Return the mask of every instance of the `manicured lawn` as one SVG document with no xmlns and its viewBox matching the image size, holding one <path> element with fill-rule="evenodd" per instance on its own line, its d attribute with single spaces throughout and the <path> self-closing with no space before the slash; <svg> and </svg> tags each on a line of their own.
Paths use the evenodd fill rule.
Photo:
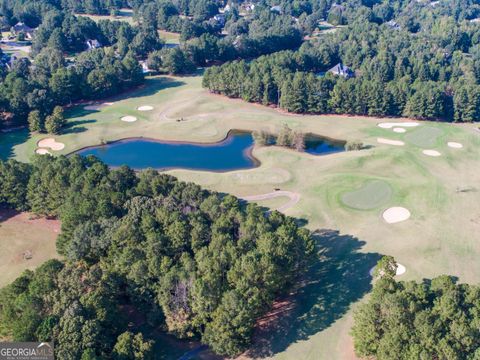
<svg viewBox="0 0 480 360">
<path fill-rule="evenodd" d="M 125 21 L 131 24 L 135 23 L 134 22 L 133 17 L 133 11 L 130 9 L 120 9 L 117 16 L 104 15 L 100 15 L 78 14 L 75 15 L 79 16 L 83 16 L 88 17 L 94 21 L 98 21 L 104 19 L 120 21 Z"/>
<path fill-rule="evenodd" d="M 278 131 L 285 123 L 294 129 L 344 140 L 359 140 L 372 147 L 366 150 L 338 153 L 326 156 L 315 156 L 275 147 L 254 148 L 254 154 L 263 164 L 255 169 L 223 173 L 177 170 L 169 172 L 181 179 L 194 182 L 210 189 L 242 196 L 268 193 L 277 188 L 302 194 L 299 203 L 285 212 L 303 220 L 308 228 L 315 231 L 319 252 L 308 278 L 298 290 L 295 307 L 283 316 L 278 326 L 257 338 L 270 339 L 266 348 L 258 341 L 254 350 L 281 359 L 345 359 L 351 357 L 351 342 L 348 335 L 352 310 L 370 290 L 368 271 L 382 254 L 393 255 L 408 270 L 401 278 L 420 280 L 446 273 L 457 276 L 462 281 L 476 283 L 480 282 L 480 243 L 477 238 L 480 228 L 480 134 L 473 126 L 423 122 L 416 128 L 409 128 L 402 134 L 378 127 L 377 123 L 388 120 L 362 117 L 289 115 L 268 108 L 210 94 L 201 88 L 201 76 L 191 77 L 162 77 L 149 79 L 145 87 L 115 99 L 107 99 L 114 104 L 89 112 L 80 107 L 69 110 L 69 123 L 64 133 L 54 138 L 66 144 L 63 154 L 91 145 L 123 138 L 141 136 L 169 140 L 211 142 L 223 139 L 230 129 Z M 26 162 L 34 153 L 37 141 L 48 136 L 36 135 L 30 137 L 25 132 L 0 135 L 0 154 L 4 157 L 11 155 Z M 382 211 L 393 206 L 403 206 L 413 214 L 409 220 L 396 224 L 386 224 L 382 218 Z M 405 141 L 405 146 L 378 145 L 377 137 Z M 424 148 L 435 149 L 443 155 L 433 158 L 421 153 Z M 139 120 L 130 124 L 119 119 L 126 115 L 136 116 Z M 464 144 L 462 149 L 447 148 L 447 140 Z M 259 204 L 272 207 L 279 205 L 279 198 Z M 152 105 L 154 110 L 146 112 L 136 110 L 141 105 Z M 344 199 L 350 193 L 350 201 Z"/>
<path fill-rule="evenodd" d="M 166 44 L 179 44 L 180 42 L 180 34 L 178 33 L 170 32 L 162 30 L 159 30 L 159 36 L 164 40 Z"/>
</svg>

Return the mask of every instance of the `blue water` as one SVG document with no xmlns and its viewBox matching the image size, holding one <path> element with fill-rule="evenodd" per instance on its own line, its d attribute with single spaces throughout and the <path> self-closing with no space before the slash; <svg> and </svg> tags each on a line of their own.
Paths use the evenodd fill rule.
<svg viewBox="0 0 480 360">
<path fill-rule="evenodd" d="M 76 152 L 83 156 L 94 155 L 110 166 L 116 167 L 125 165 L 138 170 L 147 168 L 164 169 L 182 168 L 195 170 L 218 171 L 228 171 L 252 168 L 258 165 L 258 161 L 250 154 L 254 143 L 251 133 L 231 133 L 227 139 L 219 143 L 205 144 L 165 142 L 147 139 L 131 139 L 114 142 L 106 145 L 92 147 Z M 344 148 L 317 137 L 306 141 L 306 152 L 317 155 L 341 151 Z"/>
<path fill-rule="evenodd" d="M 258 162 L 250 155 L 253 144 L 253 139 L 250 133 L 235 133 L 220 143 L 204 144 L 186 143 L 164 142 L 146 139 L 135 139 L 119 141 L 109 144 L 85 149 L 78 152 L 81 156 L 94 155 L 107 164 L 115 167 L 126 165 L 134 169 L 143 169 L 148 168 L 165 169 L 180 168 L 197 170 L 224 171 L 252 168 L 256 166 Z"/>
<path fill-rule="evenodd" d="M 329 141 L 325 139 L 315 135 L 307 135 L 305 142 L 305 152 L 315 155 L 324 155 L 344 151 L 344 142 L 335 142 Z"/>
</svg>

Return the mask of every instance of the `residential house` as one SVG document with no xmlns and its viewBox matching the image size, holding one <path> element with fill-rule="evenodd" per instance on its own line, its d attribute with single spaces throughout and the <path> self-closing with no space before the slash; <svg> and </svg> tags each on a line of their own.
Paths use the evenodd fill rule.
<svg viewBox="0 0 480 360">
<path fill-rule="evenodd" d="M 20 34 L 24 34 L 26 40 L 32 40 L 34 35 L 35 29 L 29 27 L 29 26 L 22 22 L 18 22 L 17 24 L 11 27 L 10 31 L 12 35 L 17 36 Z"/>
<path fill-rule="evenodd" d="M 91 50 L 96 49 L 102 47 L 101 43 L 98 40 L 94 39 L 89 39 L 85 41 L 85 45 L 87 46 L 87 50 Z"/>
<path fill-rule="evenodd" d="M 350 68 L 346 66 L 341 63 L 339 63 L 327 71 L 330 73 L 331 73 L 336 76 L 341 76 L 348 79 L 349 78 L 354 77 L 355 74 L 354 73 Z"/>
</svg>

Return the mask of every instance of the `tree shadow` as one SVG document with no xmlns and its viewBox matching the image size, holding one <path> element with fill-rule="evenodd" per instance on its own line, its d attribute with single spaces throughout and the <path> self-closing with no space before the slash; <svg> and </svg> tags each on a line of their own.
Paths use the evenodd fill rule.
<svg viewBox="0 0 480 360">
<path fill-rule="evenodd" d="M 161 77 L 146 78 L 145 83 L 138 87 L 128 90 L 117 95 L 111 97 L 107 99 L 103 99 L 102 101 L 117 101 L 134 98 L 149 96 L 153 95 L 160 91 L 165 89 L 177 87 L 185 85 L 186 83 L 182 81 L 168 77 L 161 76 Z"/>
<path fill-rule="evenodd" d="M 15 155 L 14 152 L 14 146 L 22 144 L 26 142 L 30 137 L 29 129 L 25 128 L 8 132 L 0 132 L 0 160 L 7 160 L 11 157 Z"/>
<path fill-rule="evenodd" d="M 97 121 L 93 119 L 87 119 L 85 120 L 76 120 L 68 122 L 67 122 L 66 126 L 62 129 L 62 135 L 65 134 L 69 134 L 80 133 L 85 131 L 88 129 L 84 126 L 79 126 L 81 125 L 94 123 Z"/>
<path fill-rule="evenodd" d="M 251 347 L 246 354 L 254 358 L 269 357 L 283 351 L 295 342 L 308 339 L 315 334 L 329 327 L 346 313 L 352 304 L 362 298 L 371 288 L 371 278 L 368 272 L 382 256 L 377 253 L 363 253 L 359 251 L 366 243 L 350 235 L 342 235 L 337 231 L 324 229 L 315 231 L 313 235 L 316 245 L 315 259 L 303 279 L 294 291 L 285 298 L 275 303 L 272 310 L 268 314 L 258 321 Z"/>
<path fill-rule="evenodd" d="M 7 208 L 4 208 L 0 207 L 0 227 L 2 223 L 19 214 L 20 212 L 16 210 Z"/>
</svg>

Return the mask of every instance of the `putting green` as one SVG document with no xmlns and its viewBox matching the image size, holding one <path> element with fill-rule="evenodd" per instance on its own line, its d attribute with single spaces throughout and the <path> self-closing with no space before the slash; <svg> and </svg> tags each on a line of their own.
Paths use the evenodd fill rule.
<svg viewBox="0 0 480 360">
<path fill-rule="evenodd" d="M 439 137 L 443 135 L 443 131 L 438 128 L 429 126 L 425 126 L 418 129 L 407 134 L 405 138 L 408 142 L 419 147 L 426 148 L 431 148 L 436 146 L 438 142 Z"/>
<path fill-rule="evenodd" d="M 392 195 L 392 189 L 389 184 L 381 180 L 368 180 L 360 189 L 345 193 L 341 197 L 341 201 L 346 205 L 352 208 L 360 210 L 370 210 L 378 207 L 388 202 Z"/>
</svg>

